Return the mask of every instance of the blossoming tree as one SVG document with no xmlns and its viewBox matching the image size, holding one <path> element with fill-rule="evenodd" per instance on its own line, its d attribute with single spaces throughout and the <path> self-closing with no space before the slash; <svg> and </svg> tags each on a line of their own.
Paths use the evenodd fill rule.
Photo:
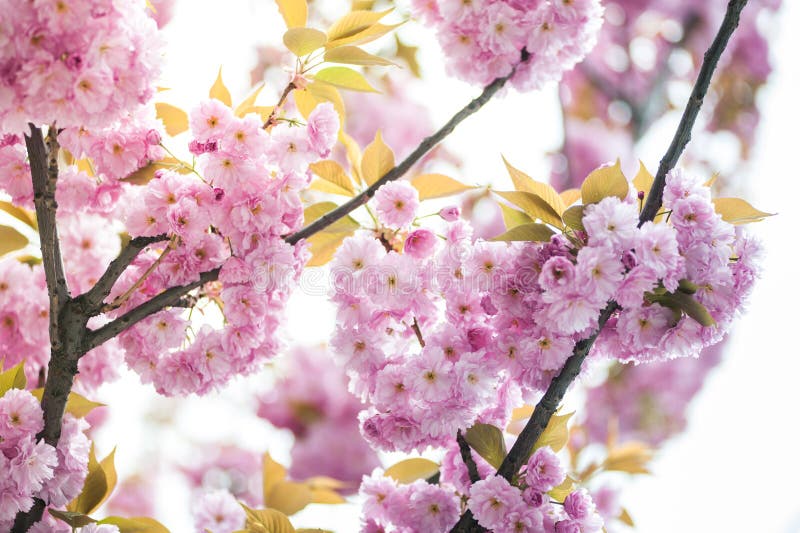
<svg viewBox="0 0 800 533">
<path fill-rule="evenodd" d="M 368 469 L 379 463 L 355 431 L 375 450 L 414 453 L 433 447 L 445 452 L 441 464 L 414 457 L 360 479 L 363 531 L 466 531 L 595 532 L 611 521 L 631 522 L 626 511 L 604 506 L 601 493 L 590 494 L 582 484 L 600 470 L 639 472 L 648 451 L 609 439 L 606 459 L 579 470 L 560 403 L 588 357 L 644 364 L 693 355 L 721 340 L 754 285 L 760 248 L 740 226 L 769 216 L 737 198 L 711 198 L 710 181 L 676 168 L 719 62 L 747 1 L 731 0 L 718 19 L 677 131 L 654 176 L 643 165 L 628 180 L 619 161 L 585 172 L 578 186 L 561 191 L 506 164 L 515 190 L 495 192 L 508 228 L 489 239 L 477 238 L 456 205 L 422 215 L 430 200 L 451 196 L 472 188 L 452 177 L 419 171 L 418 162 L 460 124 L 503 90 L 532 91 L 561 78 L 593 49 L 604 15 L 599 0 L 439 0 L 414 2 L 413 15 L 435 31 L 453 75 L 483 88 L 482 93 L 398 162 L 380 131 L 363 147 L 348 134 L 342 91 L 374 91 L 359 67 L 384 67 L 392 62 L 361 47 L 394 31 L 389 10 L 353 9 L 323 30 L 313 27 L 305 0 L 278 0 L 294 69 L 276 103 L 262 105 L 259 86 L 235 106 L 220 73 L 207 98 L 184 110 L 154 99 L 162 59 L 158 22 L 169 5 L 103 0 L 3 2 L 0 23 L 0 186 L 10 199 L 0 206 L 16 222 L 1 229 L 0 289 L 3 367 L 0 377 L 0 466 L 0 531 L 167 531 L 157 520 L 139 516 L 95 516 L 117 483 L 112 454 L 98 461 L 86 432 L 95 388 L 114 378 L 122 361 L 163 396 L 201 395 L 260 369 L 282 349 L 281 326 L 286 306 L 304 268 L 329 265 L 337 323 L 329 345 L 338 366 L 326 372 L 333 387 L 348 378 L 353 401 L 334 404 L 302 374 L 310 354 L 293 351 L 297 366 L 284 389 L 260 399 L 263 416 L 305 438 L 317 420 L 283 408 L 285 395 L 320 405 L 333 425 L 347 428 Z M 288 516 L 312 502 L 337 503 L 359 474 L 347 469 L 284 468 L 265 455 L 262 494 L 210 493 L 198 505 L 197 531 L 294 531 Z M 38 251 L 25 235 L 38 236 Z"/>
</svg>

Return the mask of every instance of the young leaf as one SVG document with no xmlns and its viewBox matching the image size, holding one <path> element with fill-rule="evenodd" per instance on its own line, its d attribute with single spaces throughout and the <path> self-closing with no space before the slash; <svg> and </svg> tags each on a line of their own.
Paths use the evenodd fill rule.
<svg viewBox="0 0 800 533">
<path fill-rule="evenodd" d="M 347 159 L 350 165 L 350 169 L 357 183 L 363 183 L 363 178 L 361 175 L 360 170 L 362 155 L 361 149 L 356 141 L 342 130 L 339 131 L 339 140 L 345 147 Z"/>
<path fill-rule="evenodd" d="M 265 505 L 270 508 L 276 509 L 286 515 L 291 515 L 305 508 L 308 504 L 312 502 L 313 496 L 311 490 L 303 483 L 291 481 L 281 481 L 274 485 L 269 495 L 265 495 Z"/>
<path fill-rule="evenodd" d="M 171 136 L 175 136 L 189 129 L 189 121 L 188 114 L 180 108 L 167 103 L 160 102 L 155 104 L 157 117 L 163 122 L 167 134 Z"/>
<path fill-rule="evenodd" d="M 321 178 L 335 185 L 347 193 L 354 193 L 352 181 L 343 168 L 336 162 L 332 160 L 326 160 L 308 165 L 312 172 Z"/>
<path fill-rule="evenodd" d="M 473 188 L 445 175 L 439 174 L 425 174 L 414 177 L 410 183 L 418 190 L 420 200 L 445 197 L 455 195 Z"/>
<path fill-rule="evenodd" d="M 476 452 L 495 468 L 499 468 L 507 454 L 505 443 L 502 431 L 497 427 L 487 424 L 477 423 L 466 431 L 465 435 L 465 439 L 472 449 Z"/>
<path fill-rule="evenodd" d="M 340 124 L 340 128 L 344 126 L 345 112 L 345 108 L 341 95 L 336 87 L 323 83 L 316 83 L 312 81 L 303 90 L 295 89 L 293 92 L 297 108 L 306 119 L 318 104 L 324 102 L 331 102 L 339 116 Z"/>
<path fill-rule="evenodd" d="M 362 10 L 355 10 L 345 15 L 335 22 L 328 30 L 328 40 L 332 43 L 338 40 L 354 36 L 370 28 L 382 18 L 393 10 L 391 9 L 380 12 Z"/>
<path fill-rule="evenodd" d="M 209 97 L 217 99 L 229 107 L 232 107 L 232 99 L 228 89 L 223 82 L 221 73 L 223 68 L 220 66 L 217 77 L 209 92 Z"/>
<path fill-rule="evenodd" d="M 271 493 L 274 487 L 285 479 L 287 474 L 286 468 L 272 459 L 269 453 L 264 453 L 262 460 L 262 486 L 265 505 L 269 505 L 266 500 Z"/>
<path fill-rule="evenodd" d="M 630 527 L 635 527 L 634 522 L 628 511 L 624 508 L 622 508 L 619 517 L 618 515 L 618 520 Z"/>
<path fill-rule="evenodd" d="M 368 185 L 371 185 L 377 181 L 393 168 L 395 163 L 393 151 L 383 142 L 380 130 L 377 130 L 374 141 L 365 148 L 363 156 L 361 160 L 361 175 Z"/>
<path fill-rule="evenodd" d="M 341 46 L 341 47 L 330 49 L 325 52 L 324 59 L 327 62 L 333 63 L 348 64 L 366 66 L 387 66 L 396 64 L 384 58 L 369 53 L 355 46 Z"/>
<path fill-rule="evenodd" d="M 333 490 L 325 488 L 319 488 L 309 487 L 311 494 L 311 503 L 328 504 L 337 504 L 346 503 L 347 500 L 337 492 Z"/>
<path fill-rule="evenodd" d="M 637 192 L 643 192 L 646 200 L 655 178 L 650 173 L 645 166 L 643 162 L 640 161 L 640 168 L 633 180 L 633 186 Z"/>
<path fill-rule="evenodd" d="M 538 219 L 544 222 L 557 227 L 562 227 L 563 225 L 560 215 L 540 196 L 534 193 L 519 191 L 492 191 L 523 210 L 534 219 Z"/>
<path fill-rule="evenodd" d="M 358 72 L 347 67 L 329 67 L 319 71 L 314 74 L 314 79 L 319 82 L 323 82 L 340 88 L 363 92 L 380 92 L 370 85 L 363 75 Z"/>
<path fill-rule="evenodd" d="M 85 514 L 77 512 L 63 511 L 56 509 L 48 508 L 48 512 L 54 517 L 64 522 L 73 528 L 79 528 L 98 521 L 93 519 Z"/>
<path fill-rule="evenodd" d="M 559 485 L 550 490 L 548 494 L 552 499 L 558 502 L 563 503 L 566 498 L 573 490 L 575 482 L 570 476 L 566 476 L 565 480 Z"/>
<path fill-rule="evenodd" d="M 20 361 L 18 364 L 5 371 L 0 374 L 0 398 L 10 389 L 26 389 L 27 381 L 24 371 L 24 361 Z M 2 367 L 2 363 L 0 363 L 0 368 Z"/>
<path fill-rule="evenodd" d="M 70 392 L 68 398 L 65 410 L 68 413 L 78 418 L 82 418 L 89 414 L 93 410 L 98 407 L 103 407 L 106 405 L 101 403 L 92 401 L 75 392 Z M 32 395 L 38 399 L 41 403 L 43 391 L 41 387 L 30 391 Z"/>
<path fill-rule="evenodd" d="M 533 219 L 528 215 L 522 211 L 512 208 L 501 203 L 499 203 L 506 228 L 510 229 L 515 227 L 533 222 Z"/>
<path fill-rule="evenodd" d="M 35 212 L 21 207 L 16 206 L 9 202 L 5 201 L 0 201 L 0 210 L 4 211 L 37 231 L 38 231 L 38 224 L 36 220 Z"/>
<path fill-rule="evenodd" d="M 534 445 L 532 451 L 545 446 L 549 446 L 553 451 L 558 452 L 566 445 L 568 437 L 567 424 L 568 421 L 575 412 L 564 415 L 556 415 L 552 416 L 547 426 Z"/>
<path fill-rule="evenodd" d="M 403 22 L 391 25 L 375 24 L 354 35 L 333 40 L 329 38 L 326 48 L 330 49 L 341 46 L 348 45 L 359 45 L 371 42 L 385 35 L 405 23 Z"/>
<path fill-rule="evenodd" d="M 262 82 L 257 85 L 239 105 L 235 108 L 235 115 L 238 117 L 242 117 L 251 112 L 255 112 L 260 114 L 257 107 L 255 106 L 255 102 L 258 96 L 265 86 L 265 82 Z M 267 117 L 273 108 L 269 107 L 269 112 L 267 112 Z M 266 116 L 262 120 L 266 120 Z"/>
<path fill-rule="evenodd" d="M 547 242 L 554 234 L 553 230 L 544 224 L 534 223 L 528 223 L 514 227 L 502 234 L 492 239 L 494 241 L 524 241 Z"/>
<path fill-rule="evenodd" d="M 715 210 L 725 221 L 735 225 L 745 224 L 760 221 L 767 217 L 774 216 L 774 214 L 763 212 L 755 208 L 743 199 L 737 198 L 717 198 L 713 200 Z"/>
<path fill-rule="evenodd" d="M 631 441 L 616 447 L 608 452 L 608 456 L 602 466 L 605 470 L 614 471 L 620 471 L 635 474 L 649 474 L 650 472 L 647 466 L 653 455 L 652 449 L 647 444 L 635 441 Z"/>
<path fill-rule="evenodd" d="M 563 212 L 566 206 L 556 190 L 549 184 L 537 181 L 527 175 L 511 165 L 503 156 L 502 158 L 504 163 L 511 178 L 516 190 L 536 194 L 544 200 L 559 215 Z"/>
<path fill-rule="evenodd" d="M 138 517 L 126 518 L 114 516 L 109 516 L 97 522 L 100 524 L 107 524 L 117 526 L 121 533 L 170 533 L 166 527 L 155 519 L 148 517 Z"/>
<path fill-rule="evenodd" d="M 90 514 L 98 508 L 110 495 L 116 483 L 116 472 L 113 463 L 113 459 L 115 451 L 113 451 L 104 459 L 98 463 L 94 455 L 94 450 L 92 447 L 90 454 L 88 472 L 81 493 L 72 501 L 67 506 L 67 510 L 78 513 Z"/>
<path fill-rule="evenodd" d="M 580 189 L 572 188 L 561 192 L 559 195 L 562 200 L 565 207 L 572 206 L 576 202 L 581 199 L 581 193 Z"/>
<path fill-rule="evenodd" d="M 323 32 L 312 28 L 298 27 L 287 29 L 283 36 L 283 41 L 287 48 L 294 54 L 299 57 L 305 56 L 310 53 L 324 46 L 327 42 L 327 35 Z"/>
<path fill-rule="evenodd" d="M 307 20 L 308 8 L 306 0 L 276 0 L 279 11 L 285 22 L 287 28 L 301 27 L 306 25 Z"/>
<path fill-rule="evenodd" d="M 0 226 L 0 255 L 4 255 L 11 252 L 24 248 L 29 242 L 28 238 L 15 229 L 9 226 Z"/>
<path fill-rule="evenodd" d="M 419 479 L 425 479 L 434 475 L 439 471 L 439 465 L 432 461 L 422 458 L 410 458 L 401 461 L 386 469 L 384 475 L 393 479 L 402 484 L 407 484 Z"/>
<path fill-rule="evenodd" d="M 562 215 L 562 219 L 565 225 L 575 230 L 585 231 L 585 229 L 582 222 L 584 207 L 583 205 L 576 205 L 566 209 Z"/>
<path fill-rule="evenodd" d="M 245 527 L 247 532 L 260 533 L 294 533 L 295 530 L 287 516 L 275 509 L 263 509 L 257 510 L 251 509 L 243 504 L 240 505 L 245 509 L 246 517 Z"/>
<path fill-rule="evenodd" d="M 310 245 L 312 256 L 307 266 L 322 266 L 332 259 L 339 246 L 345 238 L 353 234 L 360 226 L 352 217 L 346 216 L 332 224 L 324 230 L 317 233 L 307 240 Z M 308 207 L 304 212 L 304 223 L 307 225 L 337 207 L 333 202 L 322 202 Z"/>
<path fill-rule="evenodd" d="M 354 194 L 346 190 L 335 184 L 330 182 L 323 179 L 314 179 L 309 186 L 309 189 L 331 194 L 342 195 L 342 196 L 353 197 Z"/>
<path fill-rule="evenodd" d="M 616 162 L 613 166 L 607 166 L 599 168 L 591 172 L 586 178 L 581 186 L 581 196 L 584 205 L 600 202 L 604 198 L 611 196 L 615 196 L 624 201 L 628 193 L 629 187 L 627 180 L 622 171 L 619 159 Z"/>
</svg>

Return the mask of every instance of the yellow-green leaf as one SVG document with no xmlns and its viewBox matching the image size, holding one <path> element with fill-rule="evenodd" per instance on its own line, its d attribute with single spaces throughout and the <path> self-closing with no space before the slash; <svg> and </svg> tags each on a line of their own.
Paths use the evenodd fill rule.
<svg viewBox="0 0 800 533">
<path fill-rule="evenodd" d="M 209 92 L 209 97 L 217 99 L 229 107 L 232 107 L 232 100 L 231 95 L 228 89 L 225 85 L 222 78 L 222 67 L 220 66 L 217 77 Z"/>
<path fill-rule="evenodd" d="M 116 525 L 121 533 L 170 533 L 166 527 L 155 519 L 148 517 L 138 517 L 126 518 L 115 516 L 111 516 L 103 519 L 97 523 L 104 524 Z"/>
<path fill-rule="evenodd" d="M 353 197 L 354 194 L 346 190 L 335 184 L 330 182 L 323 179 L 314 179 L 309 186 L 309 189 L 327 193 L 340 195 L 349 197 Z"/>
<path fill-rule="evenodd" d="M 653 456 L 653 451 L 646 443 L 635 441 L 631 441 L 616 447 L 609 451 L 608 456 L 602 466 L 605 470 L 616 471 L 621 471 L 633 474 L 649 474 L 650 472 L 647 466 Z"/>
<path fill-rule="evenodd" d="M 492 191 L 523 210 L 534 219 L 538 219 L 544 222 L 557 227 L 562 227 L 562 221 L 560 216 L 550 204 L 540 196 L 534 193 L 519 191 Z"/>
<path fill-rule="evenodd" d="M 37 224 L 35 212 L 21 207 L 16 206 L 9 202 L 5 201 L 0 201 L 0 210 L 4 211 L 29 226 L 33 229 L 38 231 L 38 224 Z"/>
<path fill-rule="evenodd" d="M 532 449 L 534 450 L 548 445 L 553 451 L 558 452 L 566 445 L 568 438 L 567 422 L 575 412 L 564 415 L 553 415 L 544 431 L 537 440 Z"/>
<path fill-rule="evenodd" d="M 265 505 L 268 505 L 267 498 L 271 494 L 273 487 L 286 478 L 287 472 L 285 467 L 272 459 L 269 453 L 265 453 L 262 458 L 262 487 Z"/>
<path fill-rule="evenodd" d="M 574 481 L 570 476 L 566 476 L 565 480 L 559 485 L 550 490 L 548 494 L 552 499 L 558 502 L 563 503 L 566 498 L 573 490 L 574 485 Z"/>
<path fill-rule="evenodd" d="M 68 398 L 65 410 L 68 413 L 78 418 L 82 418 L 89 414 L 93 410 L 98 407 L 103 407 L 106 405 L 101 403 L 92 401 L 79 394 L 74 392 L 70 392 Z M 43 391 L 42 387 L 30 391 L 41 403 Z"/>
<path fill-rule="evenodd" d="M 265 82 L 260 82 L 235 109 L 235 115 L 238 117 L 242 117 L 251 112 L 259 112 L 255 105 L 258 96 L 265 86 Z M 269 108 L 271 113 L 272 107 Z M 265 116 L 263 120 L 267 120 Z M 270 115 L 268 111 L 267 116 Z"/>
<path fill-rule="evenodd" d="M 329 38 L 326 48 L 330 49 L 341 46 L 348 45 L 359 45 L 371 42 L 387 34 L 404 23 L 405 22 L 389 25 L 379 24 L 375 24 L 362 31 L 351 36 L 333 40 Z"/>
<path fill-rule="evenodd" d="M 638 171 L 633 180 L 633 186 L 637 192 L 643 192 L 646 199 L 654 181 L 652 174 L 648 171 L 643 162 L 640 161 L 640 166 Z"/>
<path fill-rule="evenodd" d="M 311 498 L 312 496 L 311 503 L 328 504 L 337 504 L 346 503 L 347 500 L 337 492 L 333 490 L 325 488 L 310 488 Z"/>
<path fill-rule="evenodd" d="M 313 496 L 310 488 L 303 483 L 291 481 L 281 481 L 273 486 L 269 495 L 265 495 L 265 505 L 281 512 L 286 515 L 291 515 L 305 508 L 308 504 L 312 502 Z"/>
<path fill-rule="evenodd" d="M 562 219 L 565 225 L 575 230 L 585 231 L 582 221 L 583 217 L 584 205 L 576 205 L 568 208 L 562 213 Z"/>
<path fill-rule="evenodd" d="M 336 162 L 332 160 L 326 160 L 308 165 L 312 172 L 321 178 L 335 185 L 347 193 L 354 193 L 354 189 L 352 181 L 343 168 Z"/>
<path fill-rule="evenodd" d="M 339 131 L 339 141 L 344 145 L 346 152 L 346 156 L 350 165 L 350 169 L 357 183 L 363 183 L 363 179 L 361 175 L 360 170 L 362 155 L 361 149 L 357 142 L 350 136 L 342 130 Z"/>
<path fill-rule="evenodd" d="M 255 510 L 241 504 L 245 511 L 246 515 L 246 521 L 245 525 L 246 531 L 253 533 L 295 533 L 294 528 L 286 515 L 275 509 L 263 509 Z"/>
<path fill-rule="evenodd" d="M 399 462 L 386 469 L 384 475 L 393 479 L 399 483 L 406 484 L 411 483 L 419 479 L 426 479 L 436 474 L 439 470 L 440 466 L 436 463 L 430 460 L 423 458 L 409 458 Z"/>
<path fill-rule="evenodd" d="M 171 136 L 175 136 L 189 129 L 189 121 L 188 114 L 180 108 L 167 103 L 160 102 L 155 104 L 157 116 L 164 124 L 166 132 Z"/>
<path fill-rule="evenodd" d="M 619 517 L 618 515 L 618 520 L 630 527 L 635 527 L 634 522 L 626 508 L 622 508 Z"/>
<path fill-rule="evenodd" d="M 294 54 L 299 57 L 305 56 L 310 53 L 322 47 L 327 43 L 328 37 L 324 32 L 312 28 L 300 27 L 287 29 L 283 36 L 283 41 L 287 48 Z"/>
<path fill-rule="evenodd" d="M 540 197 L 559 215 L 564 211 L 565 207 L 563 200 L 555 189 L 549 184 L 537 181 L 513 166 L 503 157 L 503 161 L 511 178 L 516 190 L 535 194 Z"/>
<path fill-rule="evenodd" d="M 285 22 L 287 28 L 301 27 L 306 25 L 308 12 L 308 8 L 306 0 L 276 0 L 279 11 Z"/>
<path fill-rule="evenodd" d="M 774 213 L 766 213 L 755 208 L 743 199 L 737 198 L 717 198 L 713 200 L 715 210 L 725 221 L 735 225 L 750 223 L 760 221 L 769 216 L 774 216 Z"/>
<path fill-rule="evenodd" d="M 554 234 L 553 230 L 544 224 L 534 223 L 528 223 L 514 227 L 502 234 L 493 238 L 492 241 L 524 241 L 547 242 Z"/>
<path fill-rule="evenodd" d="M 351 216 L 345 216 L 321 231 L 311 236 L 308 240 L 312 256 L 307 266 L 322 266 L 332 259 L 336 251 L 344 239 L 354 233 L 360 226 Z M 304 223 L 307 225 L 338 206 L 332 202 L 321 202 L 308 207 L 304 212 Z"/>
<path fill-rule="evenodd" d="M 326 83 L 340 88 L 364 92 L 380 92 L 371 86 L 361 73 L 347 67 L 337 67 L 324 68 L 314 74 L 315 81 Z"/>
<path fill-rule="evenodd" d="M 345 109 L 343 100 L 337 88 L 331 85 L 324 83 L 317 83 L 313 82 L 307 84 L 306 88 L 301 90 L 297 89 L 293 91 L 294 98 L 298 109 L 303 116 L 307 118 L 317 105 L 323 102 L 331 102 L 339 116 L 340 124 L 340 131 L 344 124 L 345 114 Z"/>
<path fill-rule="evenodd" d="M 709 327 L 715 325 L 716 321 L 704 305 L 698 301 L 690 294 L 689 295 L 679 290 L 673 293 L 668 292 L 661 294 L 648 293 L 644 296 L 650 301 L 669 308 L 679 310 L 705 327 Z"/>
<path fill-rule="evenodd" d="M 508 229 L 525 224 L 532 223 L 533 219 L 528 215 L 522 211 L 513 208 L 501 203 L 499 203 L 506 228 Z"/>
<path fill-rule="evenodd" d="M 368 185 L 371 185 L 377 181 L 394 167 L 394 153 L 383 141 L 380 130 L 378 130 L 374 140 L 365 148 L 363 156 L 361 160 L 361 175 Z"/>
<path fill-rule="evenodd" d="M 24 361 L 20 361 L 19 363 L 4 372 L 0 373 L 0 398 L 10 389 L 26 389 L 27 381 L 24 371 Z M 0 364 L 0 368 L 2 368 L 2 364 Z"/>
<path fill-rule="evenodd" d="M 464 438 L 470 446 L 476 452 L 495 468 L 499 468 L 507 454 L 505 443 L 502 431 L 498 428 L 489 424 L 477 423 L 466 431 Z"/>
<path fill-rule="evenodd" d="M 445 197 L 455 195 L 473 188 L 445 175 L 432 173 L 433 174 L 424 174 L 417 176 L 411 180 L 411 184 L 418 190 L 420 200 Z"/>
<path fill-rule="evenodd" d="M 338 40 L 354 36 L 370 28 L 382 18 L 393 10 L 391 9 L 380 12 L 362 10 L 358 10 L 352 11 L 339 19 L 328 29 L 328 40 L 332 43 Z"/>
<path fill-rule="evenodd" d="M 571 188 L 561 192 L 559 195 L 563 202 L 564 206 L 568 207 L 576 202 L 581 199 L 581 193 L 580 189 L 575 188 Z"/>
<path fill-rule="evenodd" d="M 15 229 L 9 226 L 0 226 L 0 255 L 4 255 L 11 252 L 24 248 L 29 242 L 28 238 Z"/>
<path fill-rule="evenodd" d="M 330 49 L 325 52 L 324 61 L 332 63 L 349 64 L 367 66 L 380 66 L 397 65 L 391 61 L 369 53 L 355 46 L 341 46 L 341 47 Z"/>
<path fill-rule="evenodd" d="M 600 202 L 603 198 L 614 196 L 624 200 L 628 193 L 629 185 L 622 171 L 619 158 L 614 165 L 599 168 L 591 172 L 586 178 L 581 186 L 581 196 L 584 205 Z"/>
<path fill-rule="evenodd" d="M 76 498 L 67 505 L 67 510 L 78 513 L 90 514 L 98 508 L 108 497 L 113 489 L 116 482 L 116 473 L 113 463 L 114 450 L 108 456 L 98 463 L 94 455 L 93 446 L 90 452 L 89 467 L 82 491 Z"/>
<path fill-rule="evenodd" d="M 56 509 L 48 508 L 48 512 L 54 517 L 64 522 L 73 528 L 79 528 L 95 522 L 97 521 L 83 513 L 67 511 L 63 511 Z"/>
</svg>

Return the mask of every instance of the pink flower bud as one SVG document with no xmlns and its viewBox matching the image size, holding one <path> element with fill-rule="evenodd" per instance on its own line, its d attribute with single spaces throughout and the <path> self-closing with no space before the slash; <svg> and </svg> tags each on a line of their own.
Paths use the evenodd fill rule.
<svg viewBox="0 0 800 533">
<path fill-rule="evenodd" d="M 449 206 L 442 209 L 439 213 L 442 219 L 447 221 L 452 222 L 456 220 L 460 217 L 460 211 L 459 207 L 455 206 Z"/>
</svg>

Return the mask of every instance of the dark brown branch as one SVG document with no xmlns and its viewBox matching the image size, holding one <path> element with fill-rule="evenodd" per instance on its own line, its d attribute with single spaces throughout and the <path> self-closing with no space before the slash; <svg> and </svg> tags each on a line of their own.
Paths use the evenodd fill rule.
<svg viewBox="0 0 800 533">
<path fill-rule="evenodd" d="M 97 329 L 88 333 L 84 346 L 86 351 L 90 350 L 113 338 L 135 324 L 169 306 L 183 304 L 183 297 L 189 292 L 209 282 L 217 280 L 219 273 L 219 268 L 201 274 L 199 279 L 186 285 L 171 287 L 112 321 Z"/>
<path fill-rule="evenodd" d="M 475 483 L 481 479 L 477 469 L 477 466 L 471 454 L 471 449 L 460 429 L 457 433 L 457 440 L 461 457 L 465 465 L 466 465 L 471 483 Z"/>
<path fill-rule="evenodd" d="M 705 54 L 703 62 L 691 94 L 683 113 L 681 120 L 667 152 L 661 161 L 648 197 L 640 214 L 640 225 L 647 221 L 654 219 L 661 206 L 666 177 L 669 171 L 674 168 L 683 151 L 690 140 L 693 127 L 706 95 L 714 72 L 732 34 L 738 26 L 741 12 L 748 0 L 730 0 L 727 7 L 726 13 L 716 37 Z"/>
<path fill-rule="evenodd" d="M 507 76 L 496 79 L 484 88 L 483 92 L 453 116 L 445 125 L 432 135 L 424 139 L 416 149 L 404 160 L 388 172 L 368 188 L 344 204 L 324 215 L 299 231 L 289 236 L 285 240 L 290 244 L 294 244 L 322 230 L 359 207 L 367 203 L 381 186 L 402 177 L 410 168 L 453 131 L 457 125 L 480 109 L 502 88 L 515 73 L 517 68 L 529 60 L 531 55 L 523 49 L 518 63 Z"/>
<path fill-rule="evenodd" d="M 659 170 L 640 218 L 640 224 L 654 219 L 661 205 L 666 175 L 675 165 L 691 136 L 691 131 L 711 80 L 714 71 L 731 35 L 738 25 L 740 13 L 748 0 L 730 0 L 726 13 L 716 37 L 707 51 L 695 85 L 674 138 L 660 165 Z M 598 321 L 598 327 L 590 337 L 577 343 L 572 355 L 568 358 L 560 373 L 552 380 L 542 399 L 538 402 L 532 415 L 498 470 L 497 474 L 509 480 L 518 472 L 523 462 L 527 460 L 534 444 L 546 427 L 570 385 L 578 375 L 582 364 L 600 332 L 608 320 L 619 307 L 612 300 L 602 312 Z M 451 531 L 456 532 L 472 532 L 481 530 L 476 521 L 465 513 Z"/>
<path fill-rule="evenodd" d="M 106 270 L 92 288 L 77 298 L 82 298 L 87 307 L 87 311 L 93 313 L 89 316 L 95 316 L 99 313 L 105 299 L 107 298 L 116 282 L 141 251 L 151 244 L 167 240 L 168 235 L 159 235 L 151 237 L 137 237 L 130 240 L 117 257 L 109 265 Z"/>
</svg>

